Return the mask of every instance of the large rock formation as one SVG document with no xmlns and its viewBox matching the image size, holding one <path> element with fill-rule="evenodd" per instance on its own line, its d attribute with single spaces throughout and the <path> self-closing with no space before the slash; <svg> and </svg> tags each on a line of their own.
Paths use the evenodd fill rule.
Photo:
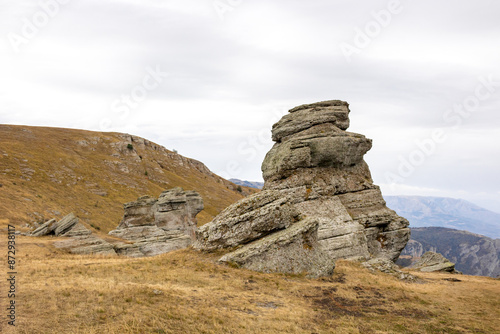
<svg viewBox="0 0 500 334">
<path fill-rule="evenodd" d="M 195 238 L 195 233 L 197 225 L 196 216 L 203 208 L 203 201 L 200 195 L 195 191 L 184 191 L 181 187 L 164 191 L 157 199 L 147 196 L 140 197 L 137 201 L 124 204 L 125 213 L 122 221 L 117 228 L 108 234 L 130 241 L 115 244 L 116 253 L 134 257 L 151 256 L 190 246 Z"/>
<path fill-rule="evenodd" d="M 263 190 L 230 206 L 213 220 L 198 230 L 195 248 L 202 250 L 232 249 L 219 260 L 259 271 L 292 273 L 307 272 L 311 276 L 329 275 L 334 267 L 334 261 L 341 258 L 366 260 L 376 258 L 391 261 L 396 260 L 409 238 L 408 221 L 386 207 L 378 186 L 374 185 L 367 165 L 362 158 L 371 147 L 371 140 L 362 135 L 344 131 L 349 127 L 349 107 L 346 102 L 335 100 L 299 106 L 293 109 L 272 127 L 272 137 L 275 143 L 262 164 L 262 170 L 265 183 Z"/>
</svg>

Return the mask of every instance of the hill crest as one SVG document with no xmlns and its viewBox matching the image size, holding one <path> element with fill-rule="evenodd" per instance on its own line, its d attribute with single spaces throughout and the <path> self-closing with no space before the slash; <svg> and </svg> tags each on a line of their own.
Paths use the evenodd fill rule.
<svg viewBox="0 0 500 334">
<path fill-rule="evenodd" d="M 241 188 L 211 172 L 202 162 L 182 156 L 146 139 L 133 135 L 113 132 L 109 133 L 60 128 L 23 126 L 15 125 L 0 125 L 0 208 L 5 218 L 18 225 L 34 222 L 41 222 L 53 217 L 60 218 L 70 212 L 75 212 L 84 222 L 97 229 L 107 232 L 116 227 L 123 214 L 123 203 L 130 202 L 143 195 L 157 196 L 165 189 L 175 187 L 199 191 L 206 203 L 205 209 L 198 215 L 199 225 L 209 221 L 230 204 L 257 190 Z"/>
</svg>

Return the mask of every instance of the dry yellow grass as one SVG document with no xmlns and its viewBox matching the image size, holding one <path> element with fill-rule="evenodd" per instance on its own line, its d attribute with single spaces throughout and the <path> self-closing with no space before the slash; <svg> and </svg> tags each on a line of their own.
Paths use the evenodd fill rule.
<svg viewBox="0 0 500 334">
<path fill-rule="evenodd" d="M 208 222 L 226 207 L 256 190 L 243 187 L 243 194 L 237 191 L 236 186 L 212 173 L 200 162 L 186 158 L 172 152 L 158 150 L 159 145 L 149 142 L 146 147 L 130 140 L 131 149 L 126 148 L 131 136 L 117 133 L 107 133 L 68 129 L 6 125 L 0 125 L 0 218 L 7 218 L 19 226 L 36 221 L 41 222 L 54 217 L 59 218 L 66 214 L 73 212 L 88 226 L 108 232 L 117 226 L 123 214 L 123 203 L 135 200 L 142 195 L 158 196 L 165 189 L 179 186 L 187 190 L 196 190 L 202 195 L 206 208 L 197 216 L 200 224 Z"/>
<path fill-rule="evenodd" d="M 18 236 L 18 268 L 17 325 L 15 330 L 6 325 L 6 319 L 2 317 L 2 330 L 6 333 L 213 333 L 496 333 L 500 327 L 500 281 L 491 278 L 443 274 L 416 274 L 422 279 L 422 283 L 405 283 L 383 273 L 371 273 L 356 263 L 338 261 L 334 276 L 326 279 L 310 279 L 298 276 L 259 273 L 215 264 L 217 254 L 203 254 L 189 249 L 174 252 L 155 257 L 135 259 L 119 257 L 81 256 L 66 254 L 52 247 L 52 238 L 33 238 Z M 5 239 L 5 220 L 0 222 L 2 247 Z M 2 288 L 1 309 L 5 311 L 6 291 Z"/>
</svg>

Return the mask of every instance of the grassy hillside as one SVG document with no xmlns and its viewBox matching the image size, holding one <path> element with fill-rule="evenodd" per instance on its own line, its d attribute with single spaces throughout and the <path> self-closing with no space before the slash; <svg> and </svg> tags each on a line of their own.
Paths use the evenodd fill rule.
<svg viewBox="0 0 500 334">
<path fill-rule="evenodd" d="M 100 333 L 282 333 L 497 333 L 500 326 L 500 280 L 492 278 L 432 273 L 414 273 L 420 277 L 419 283 L 406 283 L 386 274 L 370 272 L 357 263 L 338 261 L 333 277 L 322 279 L 309 279 L 299 276 L 258 273 L 215 264 L 216 254 L 208 255 L 187 249 L 149 258 L 136 259 L 119 257 L 80 256 L 68 254 L 53 248 L 51 237 L 33 238 L 18 236 L 17 325 L 15 330 L 7 326 L 5 318 L 0 322 L 1 332 L 22 334 L 53 333 Z M 5 310 L 6 297 L 1 296 L 0 307 Z M 0 231 L 5 228 L 5 221 L 0 223 Z M 0 232 L 0 239 L 5 240 L 5 232 Z"/>
<path fill-rule="evenodd" d="M 44 221 L 54 217 L 59 218 L 73 211 L 85 223 L 104 232 L 115 229 L 123 214 L 122 204 L 133 200 L 142 195 L 158 196 L 165 189 L 177 186 L 198 191 L 204 199 L 205 208 L 198 216 L 199 225 L 209 221 L 227 206 L 256 190 L 238 187 L 232 183 L 212 173 L 201 162 L 181 156 L 145 139 L 127 134 L 94 132 L 68 129 L 6 125 L 0 125 L 0 218 L 10 219 L 13 224 L 23 226 L 27 223 Z"/>
</svg>

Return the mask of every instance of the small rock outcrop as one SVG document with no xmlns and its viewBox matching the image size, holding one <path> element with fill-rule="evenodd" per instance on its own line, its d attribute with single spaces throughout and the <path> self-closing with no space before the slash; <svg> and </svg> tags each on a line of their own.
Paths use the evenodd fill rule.
<svg viewBox="0 0 500 334">
<path fill-rule="evenodd" d="M 429 251 L 422 255 L 423 256 L 408 268 L 416 269 L 423 272 L 439 272 L 460 273 L 455 270 L 455 264 L 447 259 L 442 255 L 438 253 L 432 252 Z"/>
<path fill-rule="evenodd" d="M 296 107 L 272 127 L 272 139 L 276 142 L 261 165 L 265 183 L 262 191 L 243 199 L 227 208 L 211 222 L 198 229 L 195 248 L 205 251 L 220 249 L 231 250 L 220 261 L 263 272 L 307 273 L 311 276 L 329 275 L 333 270 L 335 260 L 340 258 L 366 260 L 376 258 L 395 261 L 409 239 L 408 221 L 387 208 L 378 186 L 374 185 L 367 165 L 362 158 L 371 147 L 373 142 L 362 135 L 345 131 L 349 126 L 349 107 L 346 102 L 333 100 Z"/>
<path fill-rule="evenodd" d="M 129 241 L 116 243 L 114 247 L 117 253 L 133 257 L 151 256 L 190 246 L 194 240 L 197 226 L 196 215 L 204 208 L 201 196 L 195 191 L 185 191 L 181 187 L 164 191 L 157 199 L 147 196 L 140 197 L 137 201 L 124 204 L 125 213 L 122 221 L 117 228 L 108 234 Z"/>
<path fill-rule="evenodd" d="M 54 226 L 56 222 L 56 219 L 50 219 L 50 220 L 44 223 L 28 235 L 37 237 L 38 236 L 43 236 L 48 235 L 54 231 Z"/>
<path fill-rule="evenodd" d="M 369 260 L 362 263 L 362 266 L 368 269 L 373 272 L 377 271 L 385 273 L 390 275 L 398 279 L 410 282 L 414 282 L 418 281 L 418 278 L 411 274 L 407 272 L 403 272 L 398 265 L 397 265 L 392 261 L 387 259 L 381 258 L 373 258 Z"/>
<path fill-rule="evenodd" d="M 52 219 L 43 224 L 31 233 L 30 235 L 36 237 L 50 235 L 66 237 L 69 237 L 69 239 L 58 241 L 54 243 L 55 247 L 65 249 L 75 254 L 91 254 L 112 255 L 116 253 L 110 243 L 93 235 L 91 231 L 85 227 L 72 212 L 59 221 Z"/>
</svg>

